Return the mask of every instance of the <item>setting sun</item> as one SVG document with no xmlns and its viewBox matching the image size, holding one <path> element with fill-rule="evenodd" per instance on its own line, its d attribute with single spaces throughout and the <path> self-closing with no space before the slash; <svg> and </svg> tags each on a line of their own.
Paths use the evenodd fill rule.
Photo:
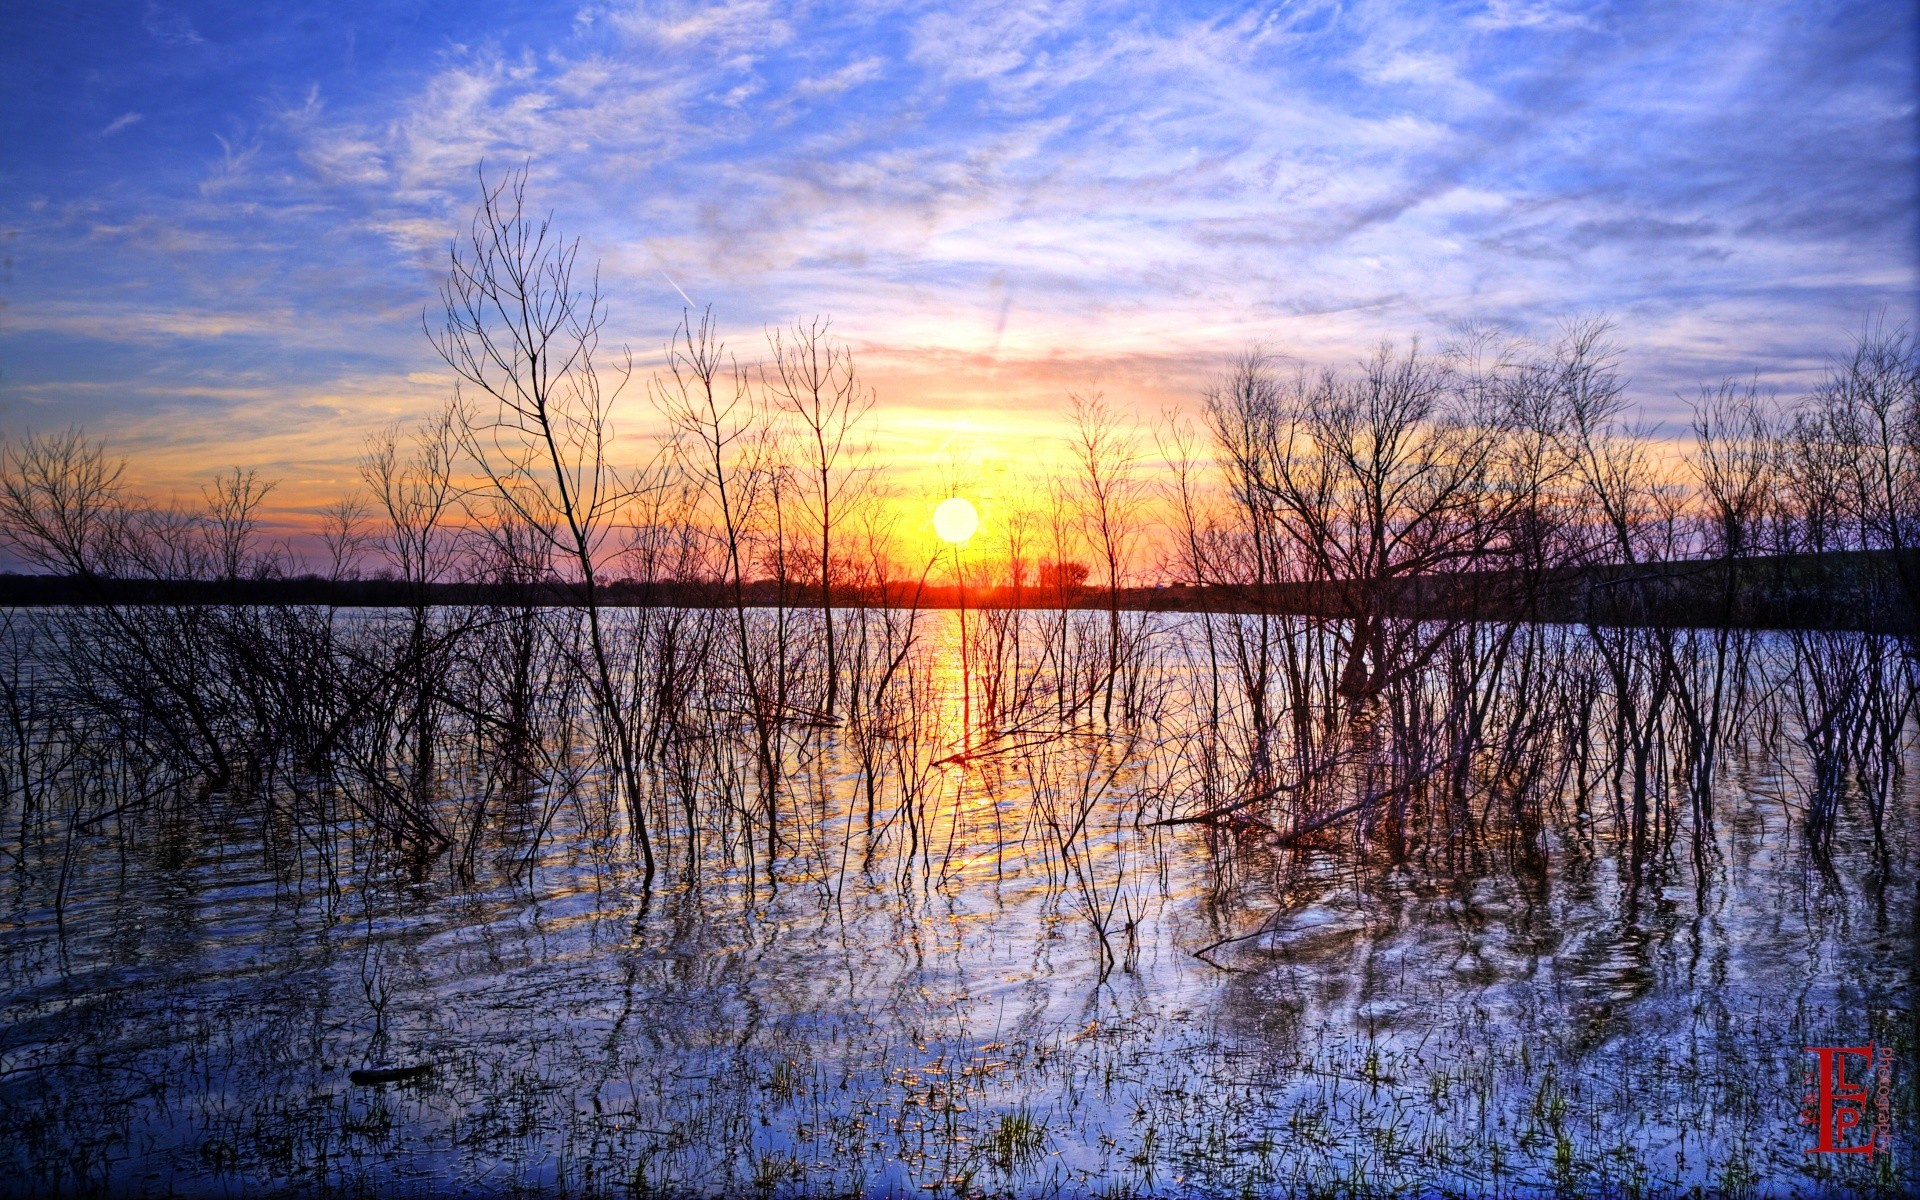
<svg viewBox="0 0 1920 1200">
<path fill-rule="evenodd" d="M 933 522 L 936 533 L 946 542 L 957 544 L 965 542 L 977 531 L 979 524 L 978 515 L 973 505 L 964 498 L 952 497 L 939 504 L 933 512 Z"/>
</svg>

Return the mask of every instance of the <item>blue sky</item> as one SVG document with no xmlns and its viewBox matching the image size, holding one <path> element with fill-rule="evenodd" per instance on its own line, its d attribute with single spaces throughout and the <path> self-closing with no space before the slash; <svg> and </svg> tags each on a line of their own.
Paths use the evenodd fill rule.
<svg viewBox="0 0 1920 1200">
<path fill-rule="evenodd" d="M 377 3 L 297 5 L 134 2 L 0 7 L 0 429 L 88 425 L 164 484 L 233 461 L 284 479 L 289 504 L 344 484 L 363 434 L 443 398 L 447 383 L 420 330 L 450 237 L 472 208 L 476 164 L 532 163 L 534 195 L 601 260 L 616 336 L 645 358 L 667 337 L 687 295 L 712 304 L 745 353 L 768 324 L 822 312 L 856 345 L 902 443 L 1024 437 L 1072 387 L 1097 386 L 1149 416 L 1190 396 L 1221 357 L 1254 340 L 1315 363 L 1349 360 L 1381 337 L 1438 339 L 1463 319 L 1544 335 L 1565 316 L 1604 311 L 1617 320 L 1635 395 L 1656 415 L 1683 411 L 1677 394 L 1729 372 L 1795 388 L 1873 312 L 1912 323 L 1920 309 L 1920 133 L 1915 5 L 1902 3 L 1047 5 Z"/>
</svg>

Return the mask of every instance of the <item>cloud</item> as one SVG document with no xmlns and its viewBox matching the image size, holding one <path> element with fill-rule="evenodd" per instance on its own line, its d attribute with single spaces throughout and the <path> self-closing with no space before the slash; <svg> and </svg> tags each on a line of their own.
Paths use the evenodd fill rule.
<svg viewBox="0 0 1920 1200">
<path fill-rule="evenodd" d="M 200 44 L 204 40 L 194 28 L 189 18 L 184 14 L 162 6 L 149 0 L 142 23 L 147 32 L 158 41 L 171 46 L 184 46 Z"/>
<path fill-rule="evenodd" d="M 162 306 L 40 305 L 29 311 L 12 311 L 7 322 L 10 331 L 65 335 L 103 344 L 176 347 L 184 343 L 206 343 L 239 337 L 271 339 L 287 347 L 300 343 L 331 345 L 333 340 L 327 335 L 299 334 L 303 324 L 299 314 L 290 310 L 226 309 L 192 306 L 177 302 Z"/>
<path fill-rule="evenodd" d="M 1914 15 L 1890 5 L 1714 4 L 1683 10 L 1505 0 L 1427 5 L 1370 0 L 1267 6 L 798 3 L 591 3 L 572 20 L 460 22 L 390 35 L 389 68 L 364 44 L 339 72 L 316 56 L 270 61 L 185 119 L 146 124 L 139 140 L 174 163 L 141 177 L 46 171 L 0 207 L 37 245 L 34 279 L 10 295 L 9 328 L 112 349 L 210 388 L 243 370 L 358 382 L 340 394 L 383 415 L 429 391 L 419 320 L 476 193 L 475 166 L 497 172 L 531 160 L 533 201 L 603 265 L 610 340 L 653 351 L 689 297 L 715 303 L 745 354 L 767 325 L 820 311 L 862 348 L 904 430 L 971 412 L 1034 412 L 1092 376 L 1149 411 L 1192 390 L 1212 359 L 1256 339 L 1316 362 L 1345 362 L 1383 335 L 1436 337 L 1465 317 L 1543 333 L 1565 312 L 1614 311 L 1636 347 L 1636 394 L 1657 407 L 1694 379 L 1755 367 L 1788 379 L 1870 308 L 1917 315 L 1915 69 L 1889 25 L 1912 31 Z M 188 46 L 194 27 L 156 5 L 145 22 L 155 38 Z M 77 351 L 40 369 L 77 387 L 91 360 Z M 51 137 L 30 153 L 63 164 L 73 152 Z"/>
<path fill-rule="evenodd" d="M 739 66 L 741 56 L 786 43 L 794 38 L 794 19 L 807 19 L 804 7 L 771 0 L 641 0 L 635 3 L 611 6 L 601 10 L 612 26 L 629 37 L 669 45 L 707 44 Z"/>
<path fill-rule="evenodd" d="M 656 6 L 622 11 L 622 33 L 647 44 L 722 48 L 658 71 L 570 51 L 510 71 L 504 59 L 452 63 L 431 85 L 420 112 L 451 122 L 458 134 L 413 136 L 414 161 L 471 162 L 489 146 L 535 154 L 579 196 L 610 160 L 639 166 L 630 203 L 593 202 L 591 218 L 614 261 L 667 262 L 694 294 L 749 294 L 760 312 L 809 303 L 936 311 L 956 338 L 996 326 L 1005 300 L 985 280 L 1018 279 L 1023 311 L 1074 312 L 1059 334 L 1097 342 L 1139 310 L 1190 328 L 1209 305 L 1281 319 L 1302 314 L 1363 311 L 1418 327 L 1450 307 L 1512 313 L 1533 305 L 1641 303 L 1649 290 L 1680 296 L 1669 261 L 1740 268 L 1827 222 L 1837 230 L 1863 227 L 1847 198 L 1815 190 L 1783 203 L 1748 173 L 1745 194 L 1721 188 L 1709 203 L 1688 192 L 1706 172 L 1742 178 L 1737 159 L 1752 150 L 1723 136 L 1768 96 L 1766 73 L 1786 30 L 1761 29 L 1738 59 L 1708 53 L 1717 14 L 1625 36 L 1606 22 L 1543 5 L 1480 8 L 1476 19 L 1376 4 L 1359 16 L 1330 9 L 1277 22 L 1260 13 L 1111 20 L 1069 4 L 930 11 L 906 22 L 903 59 L 853 52 L 872 43 L 814 13 L 772 29 L 754 5 L 698 12 Z M 845 91 L 885 78 L 887 103 L 830 107 Z M 972 320 L 932 300 L 932 289 L 979 296 Z M 620 227 L 644 231 L 645 255 L 626 255 L 617 247 Z M 797 120 L 793 100 L 830 106 Z M 1633 153 L 1694 160 L 1635 163 Z M 1495 39 L 1535 40 L 1524 54 Z M 592 75 L 563 96 L 562 80 Z M 643 95 L 649 120 L 632 120 Z"/>
<path fill-rule="evenodd" d="M 144 119 L 142 113 L 130 111 L 115 119 L 101 130 L 99 136 L 103 138 L 112 136 L 128 128 Z"/>
<path fill-rule="evenodd" d="M 220 147 L 221 154 L 218 160 L 209 164 L 209 169 L 199 182 L 198 187 L 202 195 L 211 195 L 246 185 L 250 180 L 251 168 L 264 147 L 258 135 L 229 137 L 218 133 L 211 135 Z"/>
<path fill-rule="evenodd" d="M 795 90 L 799 95 L 809 97 L 835 97 L 851 88 L 873 81 L 881 76 L 885 68 L 885 62 L 877 56 L 869 56 L 822 75 L 803 78 L 796 85 Z"/>
</svg>

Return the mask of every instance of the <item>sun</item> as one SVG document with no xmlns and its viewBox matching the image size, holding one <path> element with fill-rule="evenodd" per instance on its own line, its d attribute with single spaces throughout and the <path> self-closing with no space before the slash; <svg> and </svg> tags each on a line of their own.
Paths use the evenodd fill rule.
<svg viewBox="0 0 1920 1200">
<path fill-rule="evenodd" d="M 963 543 L 975 533 L 979 524 L 978 515 L 973 505 L 964 498 L 952 497 L 938 504 L 933 513 L 933 525 L 938 536 L 947 542 L 956 544 Z"/>
</svg>

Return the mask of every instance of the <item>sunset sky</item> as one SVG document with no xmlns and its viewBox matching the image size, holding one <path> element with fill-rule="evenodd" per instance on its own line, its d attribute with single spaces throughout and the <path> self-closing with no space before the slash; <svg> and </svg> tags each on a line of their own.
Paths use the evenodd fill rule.
<svg viewBox="0 0 1920 1200">
<path fill-rule="evenodd" d="M 449 384 L 421 331 L 452 235 L 472 210 L 476 165 L 532 164 L 533 195 L 602 262 L 613 338 L 653 362 L 688 298 L 714 307 L 736 350 L 751 357 L 771 323 L 828 314 L 880 392 L 879 432 L 895 462 L 994 473 L 1053 437 L 1068 389 L 1098 389 L 1147 419 L 1191 399 L 1222 357 L 1254 341 L 1312 363 L 1348 362 L 1381 337 L 1437 339 L 1468 318 L 1543 336 L 1570 314 L 1615 316 L 1634 394 L 1655 417 L 1685 411 L 1679 394 L 1729 372 L 1794 389 L 1873 312 L 1911 323 L 1920 311 L 1920 155 L 1913 3 L 1061 5 L 342 3 L 319 6 L 131 2 L 0 6 L 0 431 L 84 425 L 133 459 L 136 478 L 163 492 L 231 463 L 280 479 L 281 520 L 348 487 L 364 434 L 444 400 Z M 652 421 L 637 387 L 624 424 L 638 438 Z"/>
</svg>

